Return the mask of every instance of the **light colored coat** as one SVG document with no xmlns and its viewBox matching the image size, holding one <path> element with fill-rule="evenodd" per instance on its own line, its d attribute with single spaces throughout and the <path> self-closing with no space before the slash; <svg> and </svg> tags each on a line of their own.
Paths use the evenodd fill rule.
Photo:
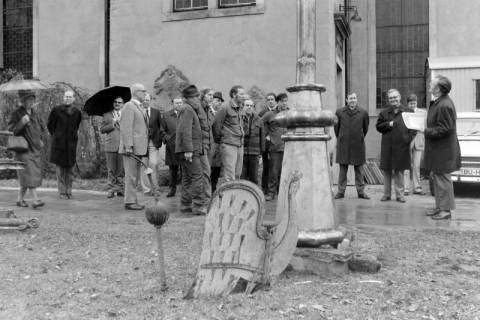
<svg viewBox="0 0 480 320">
<path fill-rule="evenodd" d="M 148 131 L 147 118 L 143 107 L 138 102 L 131 100 L 125 104 L 122 110 L 120 121 L 120 136 L 119 153 L 124 154 L 127 148 L 133 147 L 133 152 L 135 155 L 142 156 L 147 154 L 148 144 Z"/>
</svg>

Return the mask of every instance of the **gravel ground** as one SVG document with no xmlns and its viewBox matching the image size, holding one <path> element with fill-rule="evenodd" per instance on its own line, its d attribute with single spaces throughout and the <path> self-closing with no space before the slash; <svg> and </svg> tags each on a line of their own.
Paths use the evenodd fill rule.
<svg viewBox="0 0 480 320">
<path fill-rule="evenodd" d="M 143 212 L 130 212 L 122 210 L 122 203 L 116 199 L 107 200 L 102 196 L 90 195 L 84 199 L 81 194 L 77 200 L 60 202 L 47 199 L 48 206 L 41 210 L 15 208 L 17 216 L 37 216 L 41 221 L 40 228 L 24 232 L 0 230 L 0 319 L 285 319 L 460 319 L 471 320 L 480 319 L 480 244 L 478 232 L 442 228 L 374 227 L 364 226 L 348 227 L 356 237 L 352 244 L 356 252 L 378 257 L 382 264 L 381 272 L 374 274 L 350 273 L 343 276 L 315 276 L 289 271 L 276 278 L 270 291 L 260 291 L 248 296 L 239 294 L 220 299 L 184 300 L 183 296 L 193 281 L 201 249 L 204 218 L 173 213 L 164 230 L 165 255 L 169 290 L 162 294 L 158 281 L 156 245 L 153 228 L 145 220 Z M 15 191 L 1 191 L 0 206 L 6 206 Z"/>
</svg>

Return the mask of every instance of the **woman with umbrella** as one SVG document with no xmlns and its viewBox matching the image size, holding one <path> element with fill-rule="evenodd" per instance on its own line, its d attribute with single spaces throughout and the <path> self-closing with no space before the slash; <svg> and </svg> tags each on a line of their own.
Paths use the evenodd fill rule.
<svg viewBox="0 0 480 320">
<path fill-rule="evenodd" d="M 29 207 L 24 198 L 27 191 L 29 189 L 35 201 L 31 204 L 33 208 L 44 206 L 44 202 L 38 198 L 36 188 L 42 184 L 42 169 L 41 152 L 43 145 L 41 138 L 43 132 L 45 132 L 45 127 L 37 112 L 38 104 L 35 104 L 35 94 L 32 92 L 19 92 L 20 100 L 19 106 L 10 116 L 8 123 L 8 128 L 16 136 L 23 136 L 28 143 L 28 150 L 24 152 L 16 152 L 16 159 L 24 163 L 25 169 L 17 171 L 20 188 L 16 204 L 20 207 Z"/>
</svg>

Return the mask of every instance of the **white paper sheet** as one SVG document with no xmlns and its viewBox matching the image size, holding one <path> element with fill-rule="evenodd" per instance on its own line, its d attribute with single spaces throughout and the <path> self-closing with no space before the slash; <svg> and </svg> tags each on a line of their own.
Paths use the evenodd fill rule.
<svg viewBox="0 0 480 320">
<path fill-rule="evenodd" d="M 426 117 L 426 113 L 424 112 L 417 112 L 413 113 L 409 112 L 403 112 L 402 115 L 403 120 L 407 128 L 413 130 L 421 131 L 423 132 L 425 128 Z"/>
</svg>

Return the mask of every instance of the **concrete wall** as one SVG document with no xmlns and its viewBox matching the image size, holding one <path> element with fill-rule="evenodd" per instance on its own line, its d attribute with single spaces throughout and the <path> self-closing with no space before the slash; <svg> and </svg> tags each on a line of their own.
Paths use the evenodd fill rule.
<svg viewBox="0 0 480 320">
<path fill-rule="evenodd" d="M 480 34 L 478 31 L 479 21 L 478 14 L 480 11 L 480 2 L 475 0 L 429 0 L 430 10 L 430 28 L 429 32 L 430 48 L 430 57 L 468 56 L 480 55 Z"/>
<path fill-rule="evenodd" d="M 367 158 L 377 158 L 380 151 L 380 145 L 381 135 L 375 130 L 375 125 L 379 109 L 376 109 L 376 25 L 375 0 L 368 0 L 364 1 L 355 1 L 361 21 L 351 21 L 350 26 L 352 31 L 351 40 L 351 56 L 350 77 L 351 81 L 350 85 L 351 91 L 356 92 L 358 96 L 359 105 L 367 110 L 370 116 L 370 127 L 366 137 L 366 154 Z"/>
<path fill-rule="evenodd" d="M 65 81 L 93 91 L 103 87 L 104 75 L 104 43 L 103 39 L 104 31 L 104 1 L 100 0 L 78 1 L 50 0 L 40 0 L 38 4 L 38 40 L 38 52 L 34 57 L 38 66 L 38 75 L 42 81 L 48 82 Z"/>
<path fill-rule="evenodd" d="M 111 82 L 117 84 L 128 84 L 134 82 L 142 82 L 151 90 L 155 78 L 170 64 L 174 65 L 199 87 L 210 86 L 226 95 L 233 84 L 241 84 L 248 88 L 255 84 L 265 91 L 282 92 L 286 87 L 295 84 L 296 46 L 296 2 L 289 0 L 266 0 L 264 13 L 258 14 L 218 17 L 173 21 L 164 18 L 162 1 L 154 0 L 111 0 Z M 328 90 L 323 99 L 325 106 L 335 106 L 335 95 L 330 91 L 333 87 L 334 49 L 333 0 L 317 2 L 317 37 L 318 73 L 317 82 L 324 84 Z"/>
</svg>

